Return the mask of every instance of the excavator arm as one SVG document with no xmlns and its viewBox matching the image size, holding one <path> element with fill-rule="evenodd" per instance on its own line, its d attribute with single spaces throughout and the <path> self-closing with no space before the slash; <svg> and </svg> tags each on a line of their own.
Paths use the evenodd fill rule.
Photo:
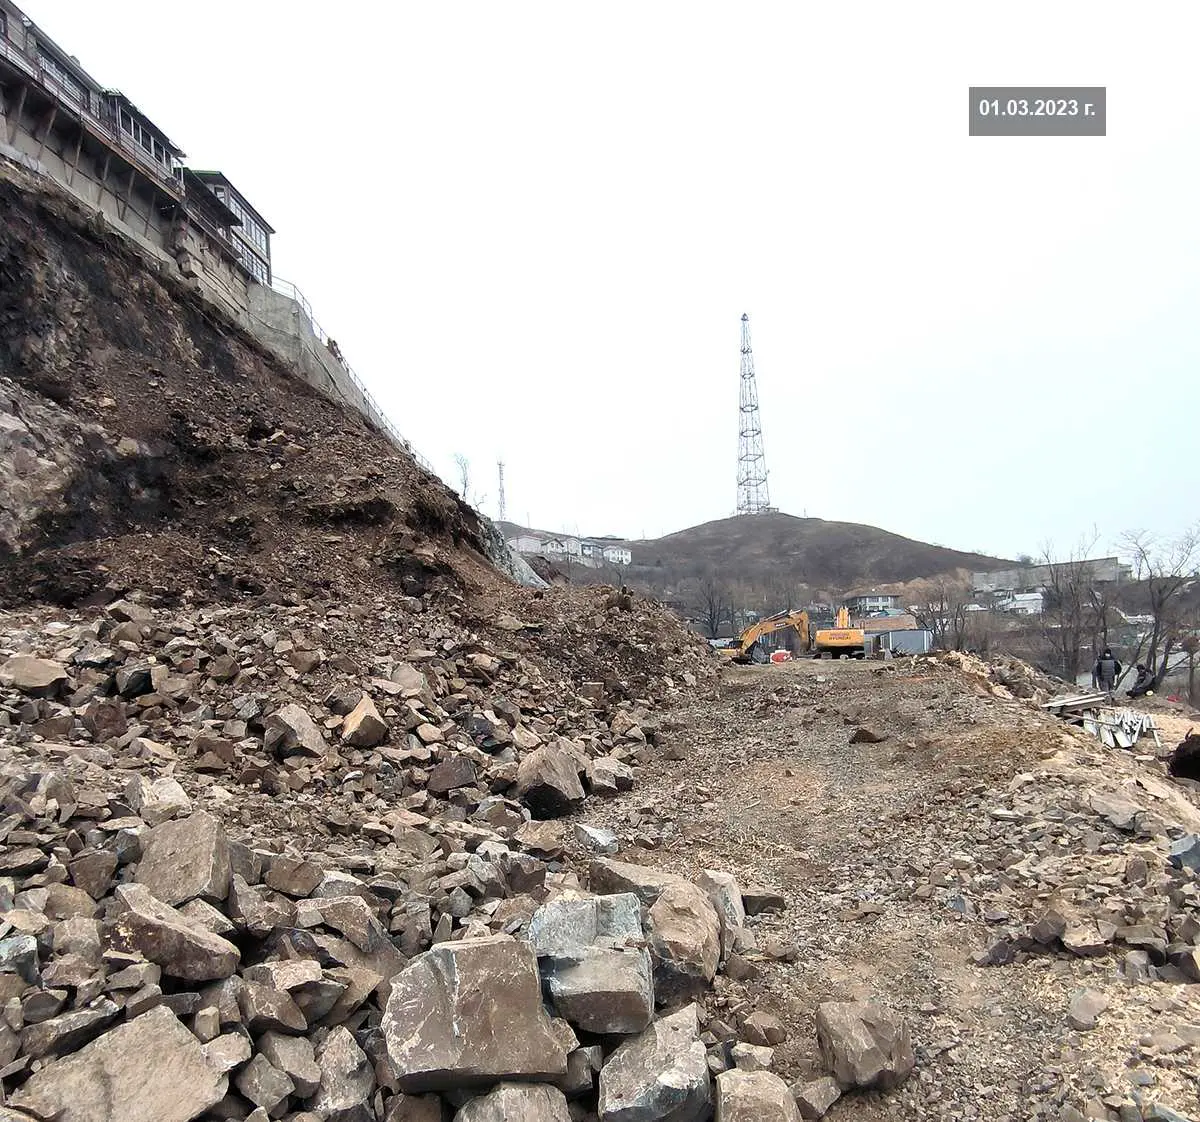
<svg viewBox="0 0 1200 1122">
<path fill-rule="evenodd" d="M 744 662 L 752 661 L 753 651 L 759 640 L 768 635 L 785 628 L 794 628 L 799 635 L 802 648 L 808 649 L 810 642 L 809 618 L 806 611 L 785 611 L 765 618 L 758 621 L 742 632 L 733 657 L 735 661 Z"/>
</svg>

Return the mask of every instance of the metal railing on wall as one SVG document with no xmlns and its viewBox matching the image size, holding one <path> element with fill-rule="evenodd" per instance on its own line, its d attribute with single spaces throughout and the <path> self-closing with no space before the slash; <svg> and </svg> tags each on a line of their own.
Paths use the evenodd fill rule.
<svg viewBox="0 0 1200 1122">
<path fill-rule="evenodd" d="M 369 420 L 386 433 L 393 442 L 433 476 L 438 474 L 430 463 L 398 429 L 345 358 L 336 342 L 330 337 L 317 319 L 309 302 L 302 292 L 291 282 L 273 275 L 271 285 L 272 289 L 295 302 L 307 318 L 315 336 L 344 370 L 361 398 Z"/>
</svg>

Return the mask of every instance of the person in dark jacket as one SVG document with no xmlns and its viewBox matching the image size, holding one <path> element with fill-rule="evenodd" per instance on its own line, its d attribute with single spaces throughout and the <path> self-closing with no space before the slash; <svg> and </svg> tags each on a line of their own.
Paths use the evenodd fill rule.
<svg viewBox="0 0 1200 1122">
<path fill-rule="evenodd" d="M 1146 666 L 1140 663 L 1136 667 L 1137 676 L 1134 685 L 1127 693 L 1130 698 L 1139 697 L 1151 692 L 1155 679 Z"/>
<path fill-rule="evenodd" d="M 1121 673 L 1121 663 L 1114 657 L 1110 648 L 1105 648 L 1102 654 L 1097 660 L 1093 669 L 1093 683 L 1097 687 L 1111 694 L 1115 688 L 1116 682 Z"/>
</svg>

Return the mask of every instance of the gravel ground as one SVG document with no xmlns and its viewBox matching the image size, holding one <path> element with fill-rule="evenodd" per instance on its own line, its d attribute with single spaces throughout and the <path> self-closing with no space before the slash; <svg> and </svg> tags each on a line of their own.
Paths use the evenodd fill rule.
<svg viewBox="0 0 1200 1122">
<path fill-rule="evenodd" d="M 645 769 L 634 792 L 618 802 L 588 809 L 581 820 L 609 825 L 622 837 L 622 857 L 689 875 L 714 867 L 782 892 L 788 908 L 750 920 L 758 938 L 757 978 L 740 983 L 719 976 L 710 1011 L 731 1023 L 756 1008 L 777 1013 L 790 1031 L 773 1064 L 786 1079 L 809 1079 L 821 1073 L 813 1024 L 816 1004 L 829 999 L 874 999 L 909 1018 L 919 1059 L 916 1075 L 895 1095 L 845 1097 L 827 1116 L 834 1119 L 928 1118 L 998 1120 L 1152 1117 L 1156 1101 L 1188 1116 L 1198 1111 L 1190 1041 L 1200 1041 L 1200 986 L 1126 981 L 1119 955 L 1020 954 L 1008 966 L 982 967 L 972 961 L 1001 931 L 1036 919 L 1055 884 L 1105 883 L 1106 865 L 1123 864 L 1136 842 L 1089 811 L 1059 816 L 1060 806 L 1075 807 L 1095 786 L 1137 788 L 1167 818 L 1189 821 L 1196 808 L 1179 788 L 1161 792 L 1161 764 L 1106 751 L 1006 692 L 934 660 L 910 664 L 800 662 L 727 670 L 718 696 L 675 711 L 661 736 L 686 762 L 657 761 Z M 1102 992 L 1110 1002 L 1094 1030 L 1080 1033 L 1066 1020 L 1070 997 L 1084 986 Z M 1020 858 L 1035 862 L 1030 885 L 992 872 Z M 884 739 L 850 743 L 860 726 Z"/>
</svg>

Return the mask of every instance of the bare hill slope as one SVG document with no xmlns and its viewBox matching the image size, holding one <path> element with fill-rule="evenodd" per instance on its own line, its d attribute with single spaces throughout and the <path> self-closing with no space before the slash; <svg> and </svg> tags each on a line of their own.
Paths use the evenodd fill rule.
<svg viewBox="0 0 1200 1122">
<path fill-rule="evenodd" d="M 774 513 L 748 517 L 735 517 L 712 521 L 656 540 L 629 543 L 639 563 L 702 564 L 750 574 L 783 563 L 796 572 L 800 579 L 813 586 L 846 585 L 858 582 L 894 582 L 926 577 L 960 568 L 983 569 L 996 566 L 996 558 L 913 540 L 872 526 Z"/>
<path fill-rule="evenodd" d="M 993 557 L 917 541 L 868 525 L 773 513 L 749 517 L 732 517 L 709 522 L 656 539 L 626 541 L 634 556 L 633 577 L 648 569 L 666 568 L 678 572 L 694 572 L 710 569 L 748 579 L 777 576 L 781 569 L 812 588 L 845 587 L 860 583 L 893 583 L 928 577 L 960 569 L 982 570 L 1009 563 Z M 501 527 L 508 538 L 523 528 L 506 522 Z"/>
</svg>

